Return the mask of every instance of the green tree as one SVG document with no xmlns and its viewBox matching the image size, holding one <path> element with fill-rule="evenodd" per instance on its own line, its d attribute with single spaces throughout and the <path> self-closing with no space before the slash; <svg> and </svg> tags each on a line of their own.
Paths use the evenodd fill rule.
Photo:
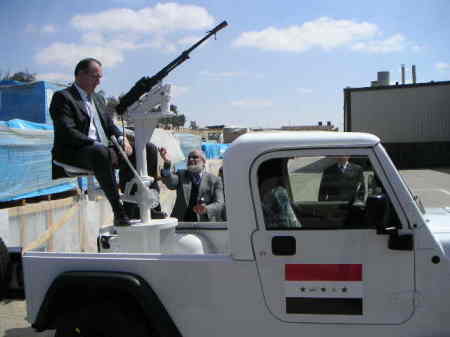
<svg viewBox="0 0 450 337">
<path fill-rule="evenodd" d="M 115 116 L 116 112 L 116 108 L 119 103 L 119 99 L 115 97 L 111 96 L 106 99 L 106 111 L 113 117 Z"/>
<path fill-rule="evenodd" d="M 174 116 L 174 123 L 173 123 L 175 127 L 179 128 L 184 127 L 184 126 L 186 122 L 186 118 L 184 114 L 182 114 L 180 115 Z"/>
<path fill-rule="evenodd" d="M 180 115 L 178 115 L 166 117 L 161 118 L 159 122 L 161 124 L 164 126 L 168 126 L 170 125 L 177 128 L 183 127 L 186 121 L 186 117 L 182 114 Z"/>
<path fill-rule="evenodd" d="M 17 72 L 11 75 L 8 71 L 6 74 L 0 73 L 0 80 L 12 80 L 27 83 L 35 82 L 36 80 L 36 75 L 35 73 L 31 73 L 27 70 L 23 71 Z"/>
<path fill-rule="evenodd" d="M 178 108 L 178 106 L 172 104 L 171 106 L 170 104 L 170 111 L 175 114 L 174 115 L 161 118 L 159 122 L 162 125 L 166 127 L 170 125 L 171 126 L 177 128 L 183 127 L 184 126 L 186 122 L 186 118 L 184 114 L 180 114 Z M 160 110 L 159 106 L 157 109 L 151 110 L 155 112 L 160 111 Z"/>
</svg>

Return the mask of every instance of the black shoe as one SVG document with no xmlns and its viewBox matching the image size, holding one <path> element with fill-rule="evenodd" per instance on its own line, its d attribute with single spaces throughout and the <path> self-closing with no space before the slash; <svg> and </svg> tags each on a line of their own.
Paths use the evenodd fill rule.
<svg viewBox="0 0 450 337">
<path fill-rule="evenodd" d="M 114 217 L 114 226 L 119 226 L 117 227 L 124 226 L 131 226 L 131 223 L 129 218 L 124 213 L 123 215 L 117 216 Z"/>
</svg>

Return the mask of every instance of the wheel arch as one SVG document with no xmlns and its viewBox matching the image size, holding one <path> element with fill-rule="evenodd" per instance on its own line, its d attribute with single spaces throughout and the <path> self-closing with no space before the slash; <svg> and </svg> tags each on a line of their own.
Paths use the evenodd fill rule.
<svg viewBox="0 0 450 337">
<path fill-rule="evenodd" d="M 112 272 L 82 271 L 69 271 L 61 274 L 55 279 L 49 288 L 39 310 L 36 320 L 32 325 L 37 331 L 42 331 L 55 328 L 56 322 L 58 315 L 76 310 L 82 306 L 97 301 L 104 299 L 112 299 L 120 301 L 125 305 L 135 304 L 141 311 L 144 317 L 152 329 L 161 337 L 169 336 L 177 337 L 181 337 L 180 332 L 157 295 L 146 281 L 141 277 L 132 273 Z"/>
</svg>

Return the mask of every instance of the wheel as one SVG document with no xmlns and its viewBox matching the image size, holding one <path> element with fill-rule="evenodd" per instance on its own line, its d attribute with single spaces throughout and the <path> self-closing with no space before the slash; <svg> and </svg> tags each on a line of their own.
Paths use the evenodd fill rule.
<svg viewBox="0 0 450 337">
<path fill-rule="evenodd" d="M 108 301 L 101 303 L 91 304 L 76 311 L 67 313 L 57 319 L 55 337 L 127 337 L 131 336 L 136 337 L 149 337 L 150 335 L 148 327 L 143 316 L 135 306 L 127 304 L 121 305 L 112 301 Z"/>
<path fill-rule="evenodd" d="M 9 257 L 8 253 L 7 248 L 2 239 L 0 237 L 0 302 L 6 296 L 7 286 L 7 274 L 9 261 Z"/>
</svg>

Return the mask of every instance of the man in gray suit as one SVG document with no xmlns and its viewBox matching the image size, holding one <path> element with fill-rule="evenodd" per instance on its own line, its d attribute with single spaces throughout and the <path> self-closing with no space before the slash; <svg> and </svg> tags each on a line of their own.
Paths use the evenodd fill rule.
<svg viewBox="0 0 450 337">
<path fill-rule="evenodd" d="M 222 180 L 218 177 L 205 171 L 205 166 L 206 160 L 201 150 L 195 150 L 189 153 L 187 161 L 187 169 L 183 169 L 173 173 L 171 169 L 171 163 L 166 149 L 161 147 L 160 154 L 164 161 L 164 166 L 161 173 L 163 183 L 171 190 L 177 190 L 177 198 L 171 216 L 178 218 L 179 221 L 191 222 L 200 221 L 222 221 L 221 217 L 224 201 Z"/>
</svg>

